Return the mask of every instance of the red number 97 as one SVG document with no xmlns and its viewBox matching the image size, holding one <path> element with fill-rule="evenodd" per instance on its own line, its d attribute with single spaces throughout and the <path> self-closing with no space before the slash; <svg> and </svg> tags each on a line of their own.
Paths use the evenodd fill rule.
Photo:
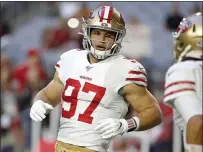
<svg viewBox="0 0 203 152">
<path fill-rule="evenodd" d="M 66 82 L 66 84 L 64 90 L 62 94 L 62 98 L 64 102 L 70 103 L 70 109 L 71 110 L 67 111 L 63 108 L 62 109 L 62 117 L 66 118 L 70 118 L 74 116 L 76 109 L 78 101 L 77 99 L 79 91 L 80 91 L 81 85 L 79 81 L 74 79 L 69 78 Z M 88 82 L 85 82 L 84 87 L 83 85 L 82 91 L 86 93 L 89 93 L 89 91 L 95 92 L 96 94 L 93 99 L 92 101 L 83 114 L 79 114 L 78 121 L 80 121 L 91 124 L 93 120 L 93 116 L 92 118 L 91 115 L 96 108 L 98 106 L 104 95 L 106 90 L 106 88 L 95 85 Z M 65 95 L 65 92 L 69 86 L 72 86 L 73 88 L 73 90 L 70 96 Z"/>
</svg>

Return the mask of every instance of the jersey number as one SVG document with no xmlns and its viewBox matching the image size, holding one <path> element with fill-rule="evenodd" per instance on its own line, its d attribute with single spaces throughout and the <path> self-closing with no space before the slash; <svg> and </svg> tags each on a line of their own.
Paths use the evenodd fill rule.
<svg viewBox="0 0 203 152">
<path fill-rule="evenodd" d="M 65 88 L 62 94 L 62 98 L 64 102 L 70 103 L 70 109 L 71 110 L 67 111 L 63 108 L 62 109 L 62 117 L 66 118 L 70 118 L 74 116 L 76 109 L 78 101 L 77 99 L 79 91 L 81 87 L 81 85 L 79 81 L 74 79 L 69 78 L 66 82 Z M 89 93 L 89 91 L 95 92 L 96 94 L 94 97 L 92 101 L 83 114 L 79 114 L 78 120 L 83 122 L 91 124 L 93 119 L 94 118 L 90 116 L 99 104 L 103 97 L 105 93 L 106 89 L 103 87 L 98 86 L 87 82 L 85 82 L 83 89 L 82 87 L 82 92 Z M 73 88 L 72 92 L 70 96 L 65 95 L 66 90 L 67 90 L 69 86 L 73 87 Z"/>
</svg>

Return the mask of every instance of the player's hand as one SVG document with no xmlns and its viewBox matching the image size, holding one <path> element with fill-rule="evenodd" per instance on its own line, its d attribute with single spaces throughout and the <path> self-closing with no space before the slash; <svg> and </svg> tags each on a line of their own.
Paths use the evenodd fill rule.
<svg viewBox="0 0 203 152">
<path fill-rule="evenodd" d="M 37 100 L 32 106 L 30 112 L 30 117 L 35 121 L 37 121 L 35 122 L 41 121 L 46 117 L 45 114 L 50 111 L 54 109 L 55 108 L 51 107 L 53 106 L 40 100 Z"/>
<path fill-rule="evenodd" d="M 128 128 L 128 124 L 126 120 L 124 119 L 118 119 L 109 118 L 99 121 L 97 127 L 94 129 L 100 133 L 102 138 L 107 139 L 114 137 L 118 135 L 122 135 L 123 133 L 127 132 Z"/>
</svg>

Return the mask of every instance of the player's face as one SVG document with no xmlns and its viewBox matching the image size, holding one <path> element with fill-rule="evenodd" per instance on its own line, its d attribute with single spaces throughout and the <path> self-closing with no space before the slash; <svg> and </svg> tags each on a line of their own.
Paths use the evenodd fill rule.
<svg viewBox="0 0 203 152">
<path fill-rule="evenodd" d="M 93 29 L 90 36 L 92 42 L 92 46 L 96 49 L 98 50 L 105 51 L 110 49 L 114 43 L 116 35 L 116 33 L 114 32 L 98 29 Z"/>
</svg>

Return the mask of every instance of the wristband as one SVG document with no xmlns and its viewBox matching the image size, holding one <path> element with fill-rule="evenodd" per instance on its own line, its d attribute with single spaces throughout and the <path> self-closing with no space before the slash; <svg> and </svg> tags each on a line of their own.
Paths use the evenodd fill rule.
<svg viewBox="0 0 203 152">
<path fill-rule="evenodd" d="M 139 130 L 140 125 L 140 121 L 138 117 L 134 116 L 136 117 L 132 117 L 136 123 L 137 126 L 136 127 L 135 131 Z"/>
<path fill-rule="evenodd" d="M 136 117 L 132 117 L 132 118 L 127 120 L 128 126 L 128 131 L 126 132 L 137 131 L 139 128 L 139 119 L 135 116 Z"/>
</svg>

